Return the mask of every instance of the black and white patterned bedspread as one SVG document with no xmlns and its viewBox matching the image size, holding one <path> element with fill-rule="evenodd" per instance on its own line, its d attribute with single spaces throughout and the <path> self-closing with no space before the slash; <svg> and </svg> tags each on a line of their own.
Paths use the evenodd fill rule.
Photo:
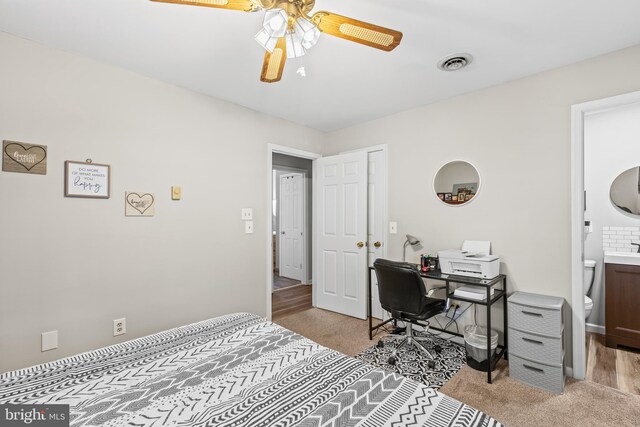
<svg viewBox="0 0 640 427">
<path fill-rule="evenodd" d="M 240 313 L 220 317 L 38 366 L 0 375 L 0 403 L 70 404 L 72 425 L 191 426 L 363 426 L 500 426 L 497 422 L 483 413 L 423 385 L 323 347 L 305 338 L 255 315 Z"/>
</svg>

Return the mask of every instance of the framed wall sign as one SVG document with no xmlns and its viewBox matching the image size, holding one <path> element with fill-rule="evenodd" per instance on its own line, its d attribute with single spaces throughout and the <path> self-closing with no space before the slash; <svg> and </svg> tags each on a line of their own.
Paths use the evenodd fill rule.
<svg viewBox="0 0 640 427">
<path fill-rule="evenodd" d="M 47 146 L 30 144 L 19 142 L 5 140 L 3 143 L 2 166 L 2 171 L 35 174 L 46 174 L 47 164 Z"/>
<path fill-rule="evenodd" d="M 154 216 L 155 212 L 155 198 L 153 193 L 137 192 L 125 192 L 125 216 L 145 216 L 147 217 Z"/>
<path fill-rule="evenodd" d="M 110 165 L 92 163 L 89 161 L 85 162 L 65 161 L 65 197 L 72 197 L 99 198 L 110 198 Z"/>
</svg>

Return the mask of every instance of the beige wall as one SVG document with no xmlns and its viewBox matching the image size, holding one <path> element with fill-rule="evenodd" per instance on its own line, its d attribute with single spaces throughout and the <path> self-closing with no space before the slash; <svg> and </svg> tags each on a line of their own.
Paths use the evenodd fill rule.
<svg viewBox="0 0 640 427">
<path fill-rule="evenodd" d="M 233 311 L 249 311 L 265 315 L 266 287 L 266 188 L 267 142 L 320 152 L 324 134 L 110 66 L 0 33 L 0 138 L 48 145 L 48 172 L 45 176 L 0 172 L 0 372 L 39 363 Z M 112 165 L 112 197 L 107 200 L 63 198 L 63 161 L 88 159 Z M 124 190 L 155 192 L 157 201 L 155 218 L 124 218 Z M 40 332 L 59 330 L 60 349 L 40 353 Z M 246 236 L 240 216 L 241 207 L 254 208 L 255 234 Z M 128 333 L 115 339 L 112 335 L 112 319 L 127 317 Z M 170 201 L 170 185 L 182 185 L 183 201 Z"/>
<path fill-rule="evenodd" d="M 509 291 L 527 291 L 565 297 L 569 304 L 571 300 L 570 232 L 570 106 L 576 103 L 640 90 L 640 46 L 631 48 L 594 59 L 373 121 L 332 133 L 325 153 L 336 153 L 345 150 L 385 143 L 389 145 L 389 220 L 398 222 L 398 234 L 391 236 L 388 255 L 396 259 L 401 259 L 404 234 L 410 233 L 423 239 L 424 253 L 435 253 L 438 249 L 459 247 L 464 239 L 492 240 L 494 253 L 501 256 L 503 272 L 509 275 Z M 433 178 L 439 166 L 454 159 L 468 160 L 478 168 L 482 182 L 481 194 L 465 207 L 445 206 L 432 193 Z M 412 257 L 417 261 L 419 255 L 409 251 Z M 566 361 L 571 365 L 570 348 Z M 570 346 L 569 327 L 566 343 Z"/>
<path fill-rule="evenodd" d="M 38 176 L 0 172 L 0 315 L 0 371 L 31 365 L 239 309 L 265 315 L 267 193 L 266 142 L 329 154 L 364 146 L 389 143 L 389 216 L 399 224 L 399 233 L 387 242 L 391 258 L 400 258 L 405 232 L 422 238 L 425 252 L 460 246 L 463 239 L 490 239 L 509 277 L 509 291 L 522 290 L 563 296 L 570 301 L 570 104 L 640 90 L 640 46 L 353 127 L 327 135 L 151 79 L 0 33 L 0 138 L 49 145 L 48 175 Z M 467 159 L 480 170 L 483 188 L 478 197 L 465 207 L 448 207 L 434 197 L 431 186 L 437 167 L 453 159 Z M 112 165 L 112 199 L 105 200 L 63 198 L 63 161 L 90 159 Z M 124 190 L 154 191 L 158 198 L 155 218 L 124 218 Z M 40 332 L 60 330 L 60 349 L 40 353 Z M 241 207 L 253 207 L 256 231 L 245 236 L 240 216 Z M 112 319 L 127 316 L 128 335 L 112 338 Z M 174 184 L 183 185 L 183 201 L 169 201 L 169 187 Z M 409 259 L 419 256 L 408 250 Z"/>
</svg>

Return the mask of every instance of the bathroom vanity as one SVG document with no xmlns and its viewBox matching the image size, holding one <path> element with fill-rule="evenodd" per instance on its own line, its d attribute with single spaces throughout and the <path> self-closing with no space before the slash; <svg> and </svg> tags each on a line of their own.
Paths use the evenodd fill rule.
<svg viewBox="0 0 640 427">
<path fill-rule="evenodd" d="M 615 348 L 619 345 L 636 348 L 640 348 L 640 313 L 637 309 L 637 303 L 640 299 L 640 254 L 627 253 L 605 252 L 605 308 L 606 330 L 606 346 Z"/>
</svg>

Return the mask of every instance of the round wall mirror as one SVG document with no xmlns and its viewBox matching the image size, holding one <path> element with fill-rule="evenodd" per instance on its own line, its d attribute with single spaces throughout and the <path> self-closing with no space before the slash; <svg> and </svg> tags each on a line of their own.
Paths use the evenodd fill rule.
<svg viewBox="0 0 640 427">
<path fill-rule="evenodd" d="M 466 161 L 456 160 L 446 164 L 439 169 L 434 179 L 434 190 L 439 200 L 448 205 L 457 206 L 464 205 L 470 202 L 476 195 L 480 188 L 480 177 L 476 168 Z"/>
<path fill-rule="evenodd" d="M 610 189 L 610 199 L 614 206 L 625 213 L 640 216 L 640 167 L 634 167 L 623 172 L 612 182 Z"/>
</svg>

